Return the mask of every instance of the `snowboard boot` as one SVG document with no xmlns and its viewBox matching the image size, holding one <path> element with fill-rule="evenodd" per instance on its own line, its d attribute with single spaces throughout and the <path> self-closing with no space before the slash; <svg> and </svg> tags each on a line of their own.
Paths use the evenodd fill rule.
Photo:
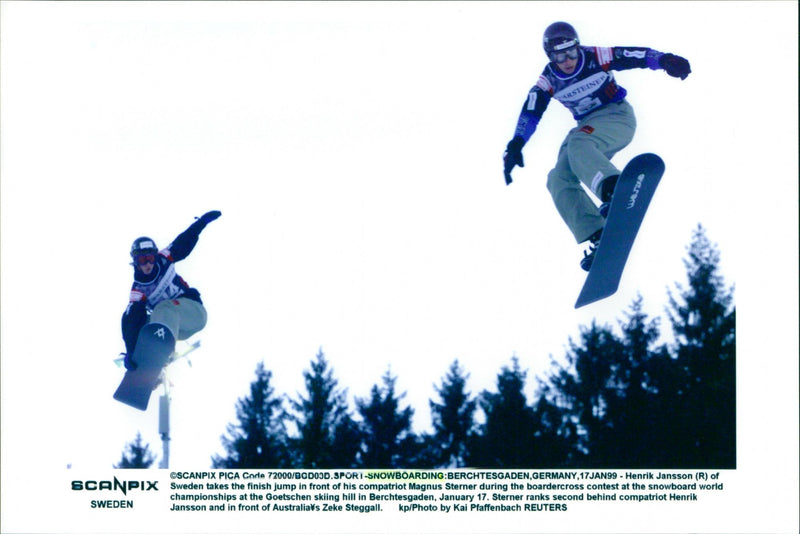
<svg viewBox="0 0 800 534">
<path fill-rule="evenodd" d="M 613 193 L 619 176 L 617 175 L 611 175 L 605 179 L 601 184 L 600 191 L 600 197 L 601 203 L 598 209 L 601 215 L 605 218 L 607 218 Z"/>
<path fill-rule="evenodd" d="M 594 233 L 589 239 L 589 249 L 586 251 L 584 251 L 584 256 L 579 264 L 584 271 L 588 272 L 590 269 L 600 241 L 602 233 L 602 229 Z"/>
</svg>

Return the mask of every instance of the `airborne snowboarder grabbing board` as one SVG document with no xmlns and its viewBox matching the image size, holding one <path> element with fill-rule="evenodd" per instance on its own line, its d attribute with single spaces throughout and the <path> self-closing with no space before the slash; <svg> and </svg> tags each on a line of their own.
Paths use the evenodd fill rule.
<svg viewBox="0 0 800 534">
<path fill-rule="evenodd" d="M 606 217 L 620 172 L 609 160 L 631 142 L 636 129 L 636 120 L 632 107 L 626 100 L 626 90 L 617 84 L 612 71 L 637 68 L 662 69 L 669 75 L 684 80 L 691 72 L 689 62 L 682 57 L 644 47 L 598 47 L 582 46 L 574 28 L 566 22 L 555 22 L 544 31 L 543 48 L 550 61 L 531 90 L 519 116 L 514 134 L 504 153 L 504 172 L 506 184 L 512 183 L 511 172 L 515 166 L 524 166 L 522 148 L 532 136 L 551 99 L 555 98 L 570 110 L 577 124 L 567 135 L 560 148 L 555 166 L 548 174 L 547 185 L 559 213 L 578 243 L 590 243 L 580 264 L 583 269 L 589 272 L 606 223 Z M 585 185 L 601 201 L 598 207 L 581 185 Z"/>
<path fill-rule="evenodd" d="M 124 364 L 127 371 L 120 386 L 114 394 L 115 399 L 145 411 L 152 389 L 156 386 L 161 369 L 165 366 L 174 350 L 176 340 L 187 339 L 204 328 L 207 321 L 207 313 L 197 289 L 189 286 L 175 270 L 175 263 L 186 258 L 194 248 L 204 227 L 222 214 L 218 211 L 210 211 L 203 215 L 173 240 L 167 248 L 159 250 L 154 240 L 148 237 L 137 238 L 133 243 L 130 253 L 134 270 L 134 277 L 129 302 L 121 321 L 123 339 L 126 346 Z"/>
</svg>

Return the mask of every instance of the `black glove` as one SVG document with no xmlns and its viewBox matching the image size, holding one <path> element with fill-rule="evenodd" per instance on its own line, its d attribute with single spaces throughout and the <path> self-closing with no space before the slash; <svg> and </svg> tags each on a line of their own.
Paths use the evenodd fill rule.
<svg viewBox="0 0 800 534">
<path fill-rule="evenodd" d="M 509 185 L 512 181 L 511 172 L 515 166 L 524 167 L 524 162 L 521 150 L 525 143 L 524 139 L 520 136 L 515 136 L 508 144 L 505 152 L 503 156 L 504 166 L 504 173 L 506 184 Z"/>
<path fill-rule="evenodd" d="M 659 59 L 659 66 L 665 70 L 667 74 L 673 77 L 681 78 L 683 81 L 691 72 L 690 64 L 685 58 L 669 53 L 664 53 Z"/>
<path fill-rule="evenodd" d="M 138 366 L 135 362 L 132 361 L 130 353 L 121 353 L 124 355 L 124 359 L 123 363 L 126 370 L 136 370 Z"/>
<path fill-rule="evenodd" d="M 199 220 L 205 225 L 215 220 L 221 216 L 221 211 L 210 211 L 199 217 Z"/>
</svg>

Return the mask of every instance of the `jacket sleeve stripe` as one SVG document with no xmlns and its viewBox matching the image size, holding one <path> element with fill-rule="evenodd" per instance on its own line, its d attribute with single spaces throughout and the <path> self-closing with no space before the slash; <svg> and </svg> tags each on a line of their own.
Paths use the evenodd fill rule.
<svg viewBox="0 0 800 534">
<path fill-rule="evenodd" d="M 597 56 L 600 65 L 604 70 L 608 67 L 613 59 L 613 49 L 609 47 L 595 47 L 595 52 Z"/>
</svg>

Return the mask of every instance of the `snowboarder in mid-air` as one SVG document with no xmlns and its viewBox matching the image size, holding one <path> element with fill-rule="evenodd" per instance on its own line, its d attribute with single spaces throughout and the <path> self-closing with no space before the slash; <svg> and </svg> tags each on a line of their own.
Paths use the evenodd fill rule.
<svg viewBox="0 0 800 534">
<path fill-rule="evenodd" d="M 631 142 L 636 128 L 636 121 L 632 107 L 625 99 L 627 91 L 616 84 L 612 71 L 638 68 L 663 69 L 671 76 L 685 79 L 691 72 L 689 61 L 679 56 L 643 47 L 583 47 L 574 28 L 566 22 L 555 22 L 546 29 L 543 38 L 543 47 L 550 61 L 529 93 L 518 120 L 515 132 L 504 153 L 504 171 L 506 183 L 512 183 L 511 172 L 515 166 L 524 167 L 522 149 L 534 132 L 551 99 L 555 98 L 570 110 L 577 123 L 561 145 L 555 167 L 548 174 L 547 185 L 558 211 L 578 243 L 589 242 L 589 248 L 581 262 L 581 267 L 589 272 L 605 222 L 605 218 L 620 171 L 609 160 Z M 580 184 L 584 184 L 601 200 L 598 208 Z"/>
<path fill-rule="evenodd" d="M 122 317 L 122 334 L 126 347 L 124 363 L 126 369 L 135 370 L 138 364 L 133 357 L 140 332 L 147 323 L 155 323 L 166 326 L 171 334 L 170 339 L 187 339 L 204 328 L 207 320 L 207 314 L 197 290 L 189 286 L 175 271 L 175 263 L 186 258 L 194 248 L 203 229 L 222 214 L 218 211 L 210 211 L 201 216 L 183 232 L 165 249 L 159 250 L 151 237 L 141 237 L 134 240 L 130 253 L 134 270 L 134 277 L 129 303 Z"/>
</svg>

